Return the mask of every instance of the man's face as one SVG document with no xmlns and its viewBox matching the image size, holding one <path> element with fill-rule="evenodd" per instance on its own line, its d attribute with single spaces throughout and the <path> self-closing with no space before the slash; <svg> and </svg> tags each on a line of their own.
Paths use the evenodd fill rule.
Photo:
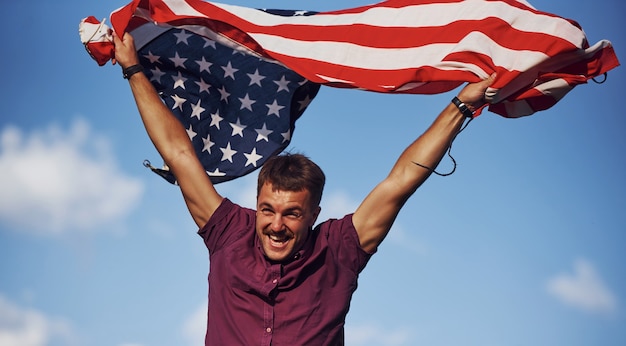
<svg viewBox="0 0 626 346">
<path fill-rule="evenodd" d="M 312 206 L 310 200 L 310 194 L 308 190 L 300 191 L 272 191 L 272 185 L 267 183 L 261 188 L 257 201 L 257 210 L 256 231 L 265 254 L 272 261 L 283 261 L 288 259 L 300 249 L 306 240 L 309 232 L 316 220 L 320 210 L 319 206 Z"/>
</svg>

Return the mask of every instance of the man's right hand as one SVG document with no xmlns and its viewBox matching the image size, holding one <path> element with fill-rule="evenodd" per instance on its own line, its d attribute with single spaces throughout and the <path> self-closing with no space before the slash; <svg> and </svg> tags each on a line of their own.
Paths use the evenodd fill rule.
<svg viewBox="0 0 626 346">
<path fill-rule="evenodd" d="M 139 64 L 139 60 L 132 35 L 126 32 L 121 39 L 116 32 L 112 33 L 115 50 L 114 52 L 115 54 L 112 60 L 113 64 L 119 63 L 122 68 L 123 69 L 134 65 Z"/>
<path fill-rule="evenodd" d="M 472 112 L 474 112 L 485 105 L 486 102 L 485 97 L 485 92 L 487 88 L 492 84 L 496 77 L 496 73 L 492 73 L 488 78 L 483 80 L 479 82 L 471 83 L 467 84 L 459 93 L 458 98 L 461 102 L 465 103 Z"/>
</svg>

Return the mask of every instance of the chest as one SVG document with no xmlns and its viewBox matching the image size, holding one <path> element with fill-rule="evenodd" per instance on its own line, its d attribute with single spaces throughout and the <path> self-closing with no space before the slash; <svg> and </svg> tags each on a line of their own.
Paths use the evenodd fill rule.
<svg viewBox="0 0 626 346">
<path fill-rule="evenodd" d="M 325 246 L 317 244 L 307 251 L 302 251 L 296 254 L 293 259 L 287 263 L 269 263 L 260 251 L 251 241 L 245 242 L 233 243 L 227 250 L 211 257 L 210 276 L 234 289 L 257 295 L 264 298 L 275 298 L 278 302 L 282 296 L 296 295 L 301 299 L 307 298 L 313 300 L 320 298 L 322 292 L 329 293 L 336 290 L 341 291 L 351 291 L 356 283 L 357 275 L 350 275 L 352 271 L 342 267 L 332 250 Z"/>
</svg>

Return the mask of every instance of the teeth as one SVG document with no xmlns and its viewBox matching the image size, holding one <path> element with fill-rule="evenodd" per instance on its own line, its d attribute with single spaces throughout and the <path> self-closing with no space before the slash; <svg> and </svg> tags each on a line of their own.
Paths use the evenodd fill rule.
<svg viewBox="0 0 626 346">
<path fill-rule="evenodd" d="M 281 237 L 274 235 L 269 235 L 269 236 L 272 241 L 279 242 L 283 242 L 287 241 L 287 238 Z"/>
</svg>

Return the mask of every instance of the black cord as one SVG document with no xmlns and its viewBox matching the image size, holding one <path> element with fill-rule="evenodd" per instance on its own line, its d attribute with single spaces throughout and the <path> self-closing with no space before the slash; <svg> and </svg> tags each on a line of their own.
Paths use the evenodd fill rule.
<svg viewBox="0 0 626 346">
<path fill-rule="evenodd" d="M 468 120 L 454 136 L 451 141 L 449 146 L 447 152 L 448 157 L 450 158 L 453 164 L 453 167 L 451 171 L 447 173 L 441 173 L 430 167 L 421 164 L 414 161 L 412 161 L 414 164 L 418 166 L 426 169 L 430 171 L 435 174 L 443 177 L 451 175 L 455 172 L 457 165 L 456 161 L 452 155 L 451 154 L 452 145 L 454 141 L 457 137 L 469 124 L 474 118 L 467 118 Z"/>
<path fill-rule="evenodd" d="M 608 73 L 605 72 L 603 75 L 604 79 L 600 81 L 595 79 L 595 77 L 591 79 L 596 83 L 599 84 L 603 84 L 605 81 L 606 83 L 606 81 L 608 77 Z"/>
</svg>

